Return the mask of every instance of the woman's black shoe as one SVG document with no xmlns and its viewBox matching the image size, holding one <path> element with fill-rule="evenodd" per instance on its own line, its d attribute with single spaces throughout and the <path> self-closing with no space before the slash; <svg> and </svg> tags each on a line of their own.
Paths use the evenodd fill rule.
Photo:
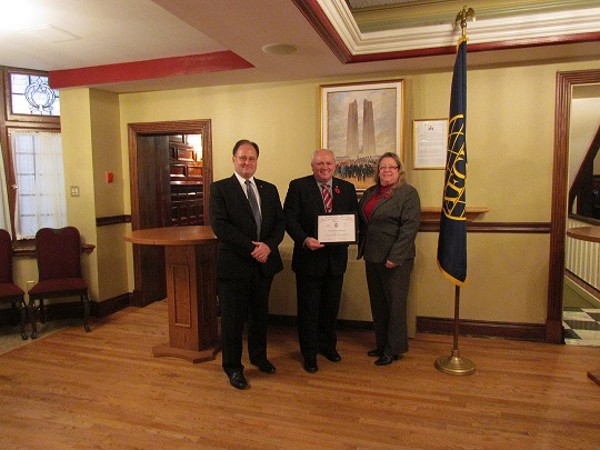
<svg viewBox="0 0 600 450">
<path fill-rule="evenodd" d="M 383 354 L 384 350 L 377 348 L 370 350 L 367 353 L 368 356 L 373 357 L 379 357 Z"/>
<path fill-rule="evenodd" d="M 378 366 L 382 366 L 391 364 L 393 361 L 398 360 L 399 356 L 383 352 L 375 362 L 374 364 Z"/>
</svg>

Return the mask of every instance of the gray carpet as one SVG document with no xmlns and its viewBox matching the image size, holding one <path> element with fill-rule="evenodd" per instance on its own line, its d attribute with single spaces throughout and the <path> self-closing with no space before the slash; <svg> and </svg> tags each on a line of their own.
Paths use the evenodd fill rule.
<svg viewBox="0 0 600 450">
<path fill-rule="evenodd" d="M 30 338 L 26 340 L 23 340 L 20 333 L 20 327 L 17 325 L 10 325 L 2 324 L 0 327 L 0 354 L 2 354 L 36 341 Z M 43 324 L 38 322 L 38 336 L 37 340 L 41 339 L 65 328 L 73 326 L 81 326 L 81 319 L 65 319 L 63 320 L 50 321 Z M 31 333 L 31 325 L 27 324 L 25 331 L 29 337 Z"/>
</svg>

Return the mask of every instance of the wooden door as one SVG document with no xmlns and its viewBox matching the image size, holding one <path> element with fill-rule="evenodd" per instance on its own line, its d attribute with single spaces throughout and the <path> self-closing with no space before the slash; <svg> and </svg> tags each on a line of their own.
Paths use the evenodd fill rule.
<svg viewBox="0 0 600 450">
<path fill-rule="evenodd" d="M 170 167 L 169 136 L 177 134 L 200 134 L 202 143 L 202 182 L 207 187 L 212 181 L 212 158 L 210 120 L 197 120 L 193 121 L 161 122 L 129 124 L 130 177 L 131 197 L 131 216 L 132 230 L 171 226 L 172 222 L 171 214 Z M 164 249 L 160 246 L 149 246 L 133 245 L 134 279 L 134 294 L 132 302 L 135 306 L 144 306 L 155 301 L 166 298 L 166 287 Z M 208 189 L 206 189 L 203 197 L 204 223 L 208 224 Z"/>
<path fill-rule="evenodd" d="M 137 187 L 139 207 L 139 218 L 135 229 L 143 229 L 170 226 L 169 209 L 169 157 L 168 136 L 162 135 L 139 135 L 137 139 L 138 150 L 143 156 L 138 160 Z M 135 282 L 134 295 L 134 303 L 139 306 L 145 305 L 166 298 L 165 261 L 164 250 L 163 246 L 134 245 L 134 275 Z"/>
</svg>

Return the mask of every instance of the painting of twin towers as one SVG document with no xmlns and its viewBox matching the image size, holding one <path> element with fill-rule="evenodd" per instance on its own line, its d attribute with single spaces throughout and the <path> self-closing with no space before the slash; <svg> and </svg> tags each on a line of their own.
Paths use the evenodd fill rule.
<svg viewBox="0 0 600 450">
<path fill-rule="evenodd" d="M 402 90 L 402 80 L 390 82 L 328 86 L 322 86 L 322 147 L 331 149 L 335 153 L 337 163 L 336 176 L 353 182 L 357 189 L 362 190 L 373 184 L 376 162 L 379 156 L 386 152 L 395 152 L 401 156 Z"/>
</svg>

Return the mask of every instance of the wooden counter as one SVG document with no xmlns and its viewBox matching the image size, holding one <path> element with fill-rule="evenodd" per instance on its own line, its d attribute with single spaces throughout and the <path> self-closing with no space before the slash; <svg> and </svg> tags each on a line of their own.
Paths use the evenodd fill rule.
<svg viewBox="0 0 600 450">
<path fill-rule="evenodd" d="M 218 310 L 216 288 L 216 265 L 217 239 L 209 226 L 187 226 L 144 229 L 132 231 L 124 236 L 124 240 L 141 245 L 157 245 L 165 247 L 165 264 L 169 321 L 169 343 L 160 345 L 153 348 L 154 357 L 169 356 L 181 358 L 194 362 L 213 360 L 220 347 L 218 332 Z"/>
</svg>

